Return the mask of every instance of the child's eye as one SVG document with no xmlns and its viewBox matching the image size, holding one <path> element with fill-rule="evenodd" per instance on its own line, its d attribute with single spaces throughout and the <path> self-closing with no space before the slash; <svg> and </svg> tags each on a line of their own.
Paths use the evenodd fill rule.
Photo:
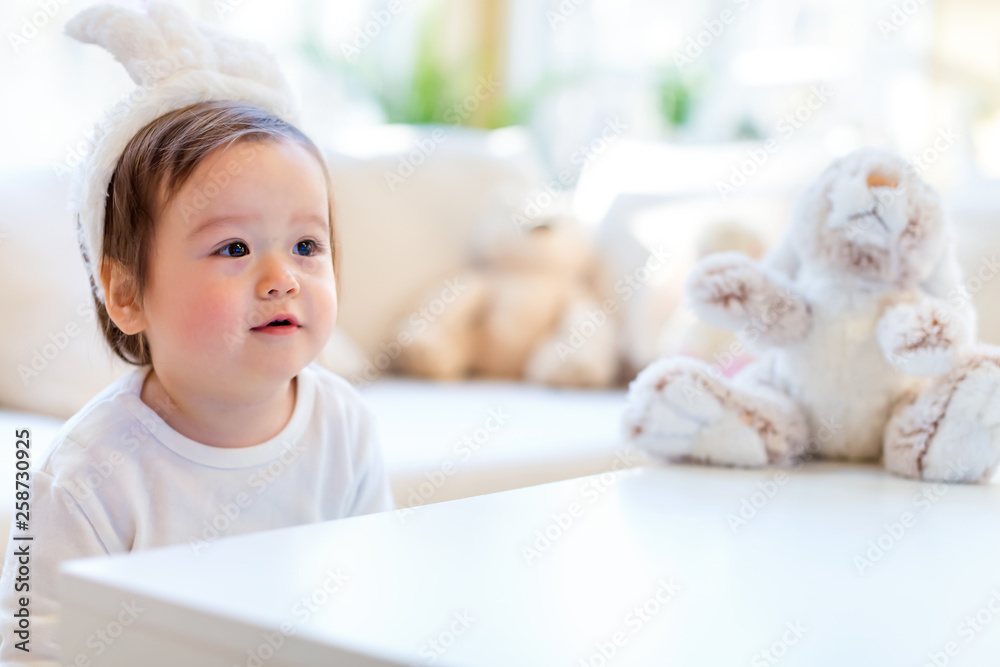
<svg viewBox="0 0 1000 667">
<path fill-rule="evenodd" d="M 297 249 L 304 246 L 307 248 L 311 247 L 313 251 L 308 252 L 307 256 L 318 253 L 322 252 L 324 246 L 318 242 L 313 240 L 305 240 L 299 242 L 296 246 Z"/>
<path fill-rule="evenodd" d="M 242 257 L 249 253 L 249 250 L 246 245 L 242 242 L 232 242 L 223 247 L 218 250 L 215 254 L 219 254 L 223 256 L 236 257 Z M 236 255 L 226 254 L 224 251 L 236 247 L 242 248 L 245 252 L 244 254 Z"/>
</svg>

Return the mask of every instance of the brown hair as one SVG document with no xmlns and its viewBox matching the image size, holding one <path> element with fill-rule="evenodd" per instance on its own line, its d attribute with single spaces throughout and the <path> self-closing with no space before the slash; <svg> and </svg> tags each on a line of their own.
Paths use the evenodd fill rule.
<svg viewBox="0 0 1000 667">
<path fill-rule="evenodd" d="M 132 283 L 136 301 L 141 303 L 149 273 L 149 265 L 157 215 L 179 191 L 205 157 L 216 149 L 239 142 L 294 141 L 314 155 L 322 167 L 329 195 L 330 247 L 335 275 L 339 275 L 340 252 L 334 222 L 334 202 L 331 179 L 322 153 L 312 141 L 296 127 L 257 107 L 230 101 L 211 101 L 196 103 L 170 112 L 149 123 L 132 138 L 120 158 L 108 186 L 103 234 L 103 251 L 96 266 L 101 267 L 109 261 L 118 262 Z M 94 299 L 102 333 L 116 355 L 128 363 L 140 366 L 152 363 L 150 349 L 144 332 L 125 334 L 112 322 L 105 305 L 95 294 Z"/>
</svg>

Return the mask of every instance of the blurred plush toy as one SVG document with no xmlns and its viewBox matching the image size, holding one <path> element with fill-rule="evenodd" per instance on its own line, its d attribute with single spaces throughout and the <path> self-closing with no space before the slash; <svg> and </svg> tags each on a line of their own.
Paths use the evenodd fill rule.
<svg viewBox="0 0 1000 667">
<path fill-rule="evenodd" d="M 446 304 L 441 282 L 433 285 L 417 311 L 399 323 L 394 338 L 404 344 L 395 364 L 398 371 L 432 379 L 455 379 L 471 375 L 500 378 L 522 378 L 541 384 L 578 387 L 601 387 L 611 385 L 618 377 L 619 362 L 616 350 L 617 321 L 613 313 L 606 312 L 598 256 L 592 244 L 572 219 L 560 216 L 548 218 L 526 230 L 497 235 L 488 246 L 482 267 L 468 270 L 442 283 L 451 286 L 451 302 Z"/>
<path fill-rule="evenodd" d="M 759 262 L 739 253 L 712 254 L 701 261 L 687 282 L 687 293 L 697 314 L 706 322 L 736 332 L 761 355 L 730 380 L 704 362 L 682 357 L 663 358 L 648 367 L 631 383 L 624 429 L 635 444 L 662 458 L 741 466 L 784 464 L 807 456 L 859 460 L 883 458 L 885 467 L 895 474 L 928 480 L 979 482 L 991 477 L 1000 459 L 1000 349 L 975 343 L 976 315 L 964 290 L 951 234 L 937 195 L 900 156 L 878 149 L 864 149 L 837 160 L 805 192 L 780 243 Z"/>
</svg>

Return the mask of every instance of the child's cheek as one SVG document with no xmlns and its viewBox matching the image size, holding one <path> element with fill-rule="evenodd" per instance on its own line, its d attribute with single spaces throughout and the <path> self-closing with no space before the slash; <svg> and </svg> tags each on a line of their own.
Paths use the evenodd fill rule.
<svg viewBox="0 0 1000 667">
<path fill-rule="evenodd" d="M 241 340 L 253 325 L 246 322 L 246 317 L 239 311 L 239 300 L 223 286 L 209 286 L 203 284 L 200 289 L 191 292 L 183 315 L 185 343 L 190 346 L 207 350 L 223 350 L 235 340 Z"/>
</svg>

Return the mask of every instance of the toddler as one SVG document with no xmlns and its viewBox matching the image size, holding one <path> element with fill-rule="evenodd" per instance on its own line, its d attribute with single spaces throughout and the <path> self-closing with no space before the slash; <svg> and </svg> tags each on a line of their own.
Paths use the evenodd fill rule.
<svg viewBox="0 0 1000 667">
<path fill-rule="evenodd" d="M 394 509 L 371 412 L 348 383 L 314 362 L 332 334 L 336 319 L 338 254 L 329 174 L 319 149 L 289 121 L 287 86 L 272 57 L 257 44 L 234 39 L 193 20 L 168 2 L 149 2 L 145 14 L 111 6 L 92 6 L 71 19 L 65 30 L 78 40 L 103 44 L 127 67 L 143 93 L 109 116 L 78 180 L 79 236 L 103 333 L 115 355 L 138 367 L 106 387 L 64 425 L 46 457 L 31 472 L 30 530 L 12 530 L 0 584 L 0 664 L 58 664 L 57 567 L 62 560 L 186 543 L 200 553 L 221 537 Z M 30 589 L 17 589 L 18 549 L 30 549 Z M 29 619 L 16 618 L 26 597 Z"/>
</svg>

